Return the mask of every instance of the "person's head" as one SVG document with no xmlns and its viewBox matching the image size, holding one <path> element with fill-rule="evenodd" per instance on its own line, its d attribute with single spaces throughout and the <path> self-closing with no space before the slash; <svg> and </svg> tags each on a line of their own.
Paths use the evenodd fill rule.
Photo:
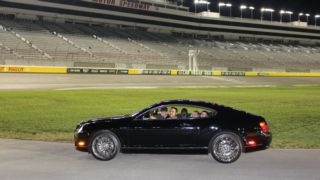
<svg viewBox="0 0 320 180">
<path fill-rule="evenodd" d="M 177 118 L 178 109 L 175 107 L 171 107 L 170 112 L 170 118 Z"/>
<path fill-rule="evenodd" d="M 198 118 L 199 116 L 199 111 L 193 111 L 191 115 L 192 118 Z"/>
<path fill-rule="evenodd" d="M 162 117 L 167 118 L 168 114 L 168 108 L 167 107 L 163 107 L 160 109 L 160 113 Z"/>
<path fill-rule="evenodd" d="M 182 108 L 184 109 L 181 109 L 181 116 L 185 118 L 186 117 L 188 116 L 188 110 L 186 108 Z"/>
<path fill-rule="evenodd" d="M 157 112 L 157 110 L 152 110 L 154 111 L 150 111 L 149 114 L 150 119 L 154 119 L 157 115 L 158 110 Z"/>
<path fill-rule="evenodd" d="M 186 108 L 182 108 L 184 109 L 181 109 L 181 114 L 186 115 L 184 114 L 188 114 L 188 110 Z"/>
<path fill-rule="evenodd" d="M 201 118 L 205 118 L 209 117 L 208 114 L 208 112 L 206 111 L 202 111 L 200 115 Z"/>
</svg>

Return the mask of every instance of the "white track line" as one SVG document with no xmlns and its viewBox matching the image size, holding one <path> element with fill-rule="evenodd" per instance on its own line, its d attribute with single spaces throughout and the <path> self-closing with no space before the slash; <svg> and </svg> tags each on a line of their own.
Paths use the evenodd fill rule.
<svg viewBox="0 0 320 180">
<path fill-rule="evenodd" d="M 235 86 L 167 86 L 169 87 L 161 86 L 133 86 L 115 87 L 100 87 L 102 86 L 96 87 L 80 87 L 68 88 L 64 88 L 54 89 L 59 91 L 78 90 L 85 90 L 104 89 L 170 89 L 177 88 L 188 89 L 207 88 L 254 88 L 273 87 L 279 87 L 275 85 L 237 85 Z"/>
<path fill-rule="evenodd" d="M 248 83 L 246 81 L 242 81 L 233 79 L 228 79 L 227 77 L 223 77 L 211 76 L 205 76 L 205 78 L 207 78 L 217 80 L 228 82 L 236 83 L 241 84 Z"/>
</svg>

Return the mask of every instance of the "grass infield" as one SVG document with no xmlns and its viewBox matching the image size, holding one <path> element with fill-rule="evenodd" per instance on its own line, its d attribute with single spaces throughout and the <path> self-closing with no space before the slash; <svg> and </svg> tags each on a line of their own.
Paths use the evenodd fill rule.
<svg viewBox="0 0 320 180">
<path fill-rule="evenodd" d="M 158 89 L 118 89 L 96 90 L 72 90 L 66 91 L 48 90 L 26 91 L 0 91 L 0 138 L 12 138 L 38 140 L 53 141 L 72 141 L 74 128 L 78 122 L 94 117 L 115 115 L 132 113 L 161 100 L 172 99 L 195 99 L 211 101 L 244 110 L 264 116 L 268 120 L 273 136 L 272 148 L 320 148 L 320 87 L 292 87 L 248 88 L 204 88 L 184 89 L 180 88 Z"/>
</svg>

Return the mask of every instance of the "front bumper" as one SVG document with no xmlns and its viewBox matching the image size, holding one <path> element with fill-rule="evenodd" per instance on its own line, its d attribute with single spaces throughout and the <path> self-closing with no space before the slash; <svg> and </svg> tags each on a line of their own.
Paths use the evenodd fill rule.
<svg viewBox="0 0 320 180">
<path fill-rule="evenodd" d="M 87 152 L 89 151 L 89 143 L 90 145 L 89 137 L 88 133 L 80 132 L 81 133 L 75 132 L 74 136 L 74 140 L 75 148 L 80 151 Z"/>
</svg>

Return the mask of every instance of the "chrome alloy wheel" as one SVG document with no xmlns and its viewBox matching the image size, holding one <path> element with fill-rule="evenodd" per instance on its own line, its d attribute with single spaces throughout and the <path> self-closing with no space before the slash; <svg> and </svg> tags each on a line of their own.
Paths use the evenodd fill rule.
<svg viewBox="0 0 320 180">
<path fill-rule="evenodd" d="M 241 147 L 240 143 L 237 138 L 230 134 L 221 134 L 220 136 L 216 137 L 212 145 L 213 146 L 212 148 L 214 157 L 219 161 L 225 163 L 230 163 L 238 159 L 241 153 Z"/>
<path fill-rule="evenodd" d="M 94 138 L 93 142 L 92 143 L 92 153 L 98 158 L 102 160 L 109 160 L 113 158 L 117 153 L 118 150 L 117 150 L 116 146 L 117 140 L 113 137 L 107 134 L 101 134 Z"/>
</svg>

